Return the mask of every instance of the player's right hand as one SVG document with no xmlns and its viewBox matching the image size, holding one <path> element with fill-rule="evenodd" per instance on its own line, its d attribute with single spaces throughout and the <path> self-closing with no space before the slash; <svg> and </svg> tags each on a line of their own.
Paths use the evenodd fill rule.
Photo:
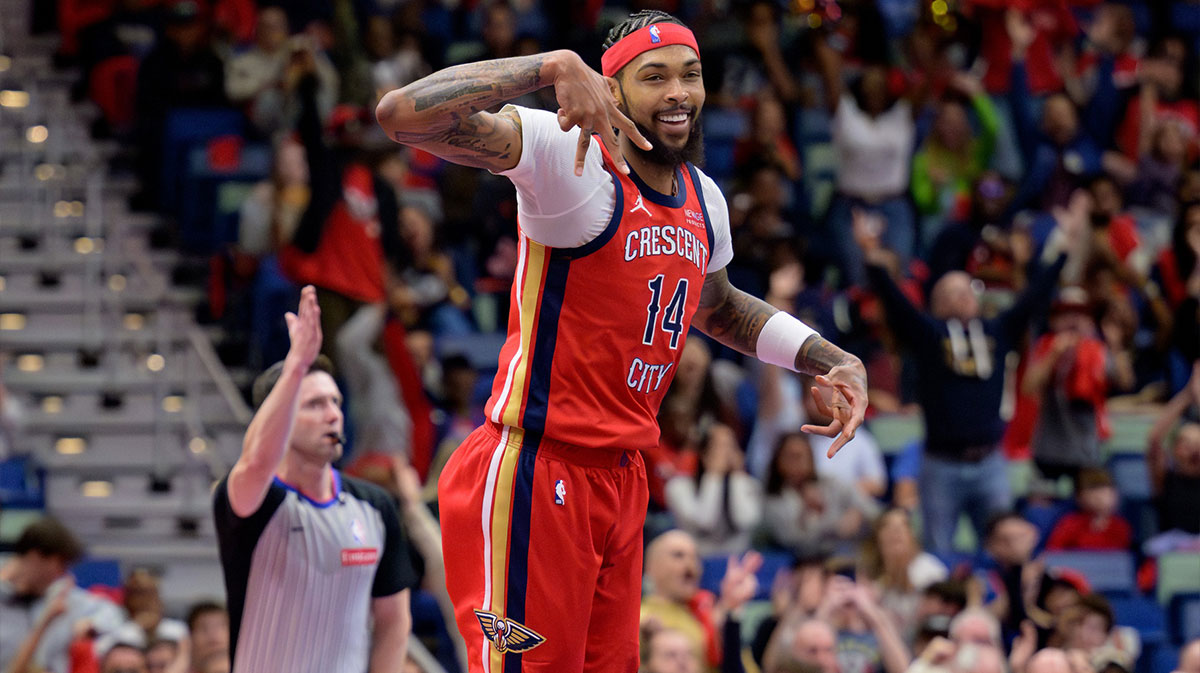
<svg viewBox="0 0 1200 673">
<path fill-rule="evenodd" d="M 303 287 L 297 313 L 287 312 L 285 316 L 291 343 L 287 358 L 303 371 L 307 371 L 320 352 L 323 337 L 320 322 L 320 309 L 317 302 L 315 288 L 310 285 Z"/>
<path fill-rule="evenodd" d="M 627 135 L 637 146 L 649 151 L 652 145 L 638 130 L 632 121 L 619 110 L 613 92 L 615 81 L 600 74 L 588 67 L 579 56 L 571 52 L 561 52 L 565 55 L 553 83 L 557 100 L 560 107 L 557 114 L 560 127 L 564 132 L 578 126 L 580 132 L 575 163 L 575 176 L 582 176 L 585 159 L 593 133 L 598 133 L 621 173 L 629 174 L 629 168 L 620 151 L 618 140 L 614 127 Z"/>
</svg>

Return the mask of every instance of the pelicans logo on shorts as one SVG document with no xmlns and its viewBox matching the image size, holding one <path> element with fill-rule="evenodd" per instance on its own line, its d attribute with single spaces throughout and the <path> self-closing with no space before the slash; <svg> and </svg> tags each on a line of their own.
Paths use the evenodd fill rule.
<svg viewBox="0 0 1200 673">
<path fill-rule="evenodd" d="M 520 653 L 531 649 L 545 642 L 545 638 L 518 622 L 487 612 L 476 609 L 474 612 L 478 619 L 483 632 L 496 650 L 501 653 L 508 652 Z"/>
</svg>

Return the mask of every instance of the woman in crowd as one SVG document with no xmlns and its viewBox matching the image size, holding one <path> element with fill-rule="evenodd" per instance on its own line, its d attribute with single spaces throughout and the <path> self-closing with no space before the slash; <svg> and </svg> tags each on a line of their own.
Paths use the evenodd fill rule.
<svg viewBox="0 0 1200 673">
<path fill-rule="evenodd" d="M 861 539 L 867 524 L 878 514 L 879 506 L 853 486 L 834 479 L 820 478 L 815 468 L 811 448 L 805 434 L 796 432 L 783 435 L 768 471 L 764 509 L 764 522 L 769 538 L 777 545 L 800 553 L 811 552 L 828 545 L 840 550 L 849 550 Z"/>
</svg>

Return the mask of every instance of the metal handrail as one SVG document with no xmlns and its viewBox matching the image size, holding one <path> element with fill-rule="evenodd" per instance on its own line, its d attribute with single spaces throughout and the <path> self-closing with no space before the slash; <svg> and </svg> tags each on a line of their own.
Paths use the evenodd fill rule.
<svg viewBox="0 0 1200 673">
<path fill-rule="evenodd" d="M 188 331 L 187 335 L 190 343 L 210 376 L 229 405 L 234 419 L 241 424 L 249 424 L 252 416 L 252 411 L 245 401 L 238 389 L 217 355 L 206 335 L 197 326 L 192 326 Z"/>
</svg>

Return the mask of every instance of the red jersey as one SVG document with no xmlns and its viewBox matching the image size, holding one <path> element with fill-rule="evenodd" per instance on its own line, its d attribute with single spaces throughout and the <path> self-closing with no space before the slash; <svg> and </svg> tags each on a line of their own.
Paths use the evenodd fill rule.
<svg viewBox="0 0 1200 673">
<path fill-rule="evenodd" d="M 293 246 L 284 247 L 280 255 L 281 265 L 286 275 L 297 284 L 309 284 L 339 293 L 354 300 L 369 303 L 379 302 L 385 299 L 383 250 L 379 241 L 380 232 L 372 175 L 366 167 L 356 164 L 347 168 L 343 176 L 343 195 L 329 216 L 317 248 L 309 255 Z"/>
<path fill-rule="evenodd" d="M 1073 512 L 1065 515 L 1057 522 L 1049 536 L 1046 546 L 1047 550 L 1124 550 L 1129 548 L 1132 540 L 1132 530 L 1130 524 L 1118 514 L 1110 515 L 1102 528 L 1096 528 L 1093 524 L 1093 515 L 1083 512 Z"/>
<path fill-rule="evenodd" d="M 620 450 L 656 447 L 659 436 L 656 414 L 673 377 L 699 298 L 714 245 L 714 231 L 707 212 L 697 168 L 687 163 L 676 168 L 677 195 L 667 196 L 648 188 L 635 176 L 622 176 L 601 144 L 604 165 L 614 182 L 616 198 L 612 218 L 600 236 L 577 248 L 550 248 L 528 237 L 519 225 L 519 261 L 512 288 L 508 331 L 486 412 L 490 420 L 584 447 Z"/>
</svg>

